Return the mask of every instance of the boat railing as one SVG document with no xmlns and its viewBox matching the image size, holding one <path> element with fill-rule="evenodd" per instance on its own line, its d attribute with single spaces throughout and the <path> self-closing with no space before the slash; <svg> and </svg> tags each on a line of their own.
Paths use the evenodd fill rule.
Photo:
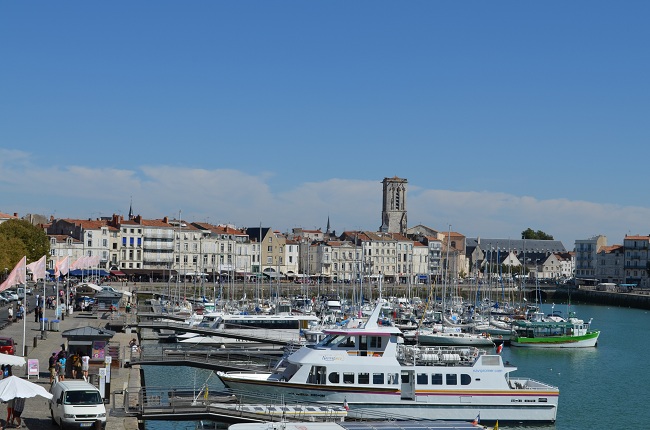
<svg viewBox="0 0 650 430">
<path fill-rule="evenodd" d="M 427 347 L 406 345 L 398 345 L 397 354 L 397 358 L 402 364 L 409 365 L 461 365 L 472 366 L 479 356 L 485 352 L 475 347 L 460 347 L 438 346 L 431 346 Z"/>
<path fill-rule="evenodd" d="M 508 382 L 511 389 L 522 390 L 547 390 L 556 388 L 545 383 L 529 378 L 509 378 Z"/>
</svg>

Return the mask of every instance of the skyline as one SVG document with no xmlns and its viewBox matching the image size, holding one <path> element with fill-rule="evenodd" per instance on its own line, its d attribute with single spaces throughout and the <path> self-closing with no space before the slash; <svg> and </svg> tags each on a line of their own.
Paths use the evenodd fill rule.
<svg viewBox="0 0 650 430">
<path fill-rule="evenodd" d="M 616 5 L 603 2 L 542 3 L 368 2 L 177 2 L 93 4 L 76 1 L 60 4 L 37 1 L 0 4 L 0 26 L 5 64 L 0 73 L 0 212 L 86 219 L 127 213 L 132 198 L 134 213 L 147 218 L 176 217 L 181 210 L 183 219 L 248 227 L 261 224 L 284 232 L 296 227 L 325 229 L 328 215 L 333 230 L 377 230 L 381 224 L 381 180 L 395 176 L 408 180 L 408 226 L 422 224 L 444 232 L 449 228 L 470 237 L 518 239 L 527 228 L 546 232 L 572 250 L 574 241 L 604 234 L 609 245 L 621 244 L 625 235 L 650 234 L 650 204 L 645 197 L 650 175 L 643 162 L 649 157 L 650 59 L 643 55 L 650 31 L 644 20 L 650 5 L 639 1 Z"/>
</svg>

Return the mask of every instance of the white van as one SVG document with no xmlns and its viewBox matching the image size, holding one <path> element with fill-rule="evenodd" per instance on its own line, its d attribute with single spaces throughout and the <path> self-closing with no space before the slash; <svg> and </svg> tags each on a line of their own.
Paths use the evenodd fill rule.
<svg viewBox="0 0 650 430">
<path fill-rule="evenodd" d="M 49 403 L 52 420 L 63 429 L 72 428 L 94 428 L 96 421 L 101 421 L 102 425 L 102 430 L 106 425 L 106 409 L 99 391 L 96 387 L 89 383 L 79 380 L 74 380 L 70 381 L 62 381 L 54 384 L 50 390 L 53 396 Z"/>
</svg>

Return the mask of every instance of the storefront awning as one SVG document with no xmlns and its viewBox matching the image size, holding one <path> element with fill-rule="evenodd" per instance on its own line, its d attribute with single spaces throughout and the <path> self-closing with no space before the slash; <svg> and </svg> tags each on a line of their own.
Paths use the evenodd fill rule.
<svg viewBox="0 0 650 430">
<path fill-rule="evenodd" d="M 68 343 L 68 345 L 73 346 L 90 346 L 92 345 L 92 341 L 82 340 L 69 340 Z"/>
</svg>

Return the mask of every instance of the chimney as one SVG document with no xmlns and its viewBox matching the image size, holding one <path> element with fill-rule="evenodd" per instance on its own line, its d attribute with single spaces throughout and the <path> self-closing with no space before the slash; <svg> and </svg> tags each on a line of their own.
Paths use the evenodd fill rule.
<svg viewBox="0 0 650 430">
<path fill-rule="evenodd" d="M 13 216 L 14 214 L 14 217 L 18 218 L 18 213 L 16 212 L 14 212 Z"/>
</svg>

